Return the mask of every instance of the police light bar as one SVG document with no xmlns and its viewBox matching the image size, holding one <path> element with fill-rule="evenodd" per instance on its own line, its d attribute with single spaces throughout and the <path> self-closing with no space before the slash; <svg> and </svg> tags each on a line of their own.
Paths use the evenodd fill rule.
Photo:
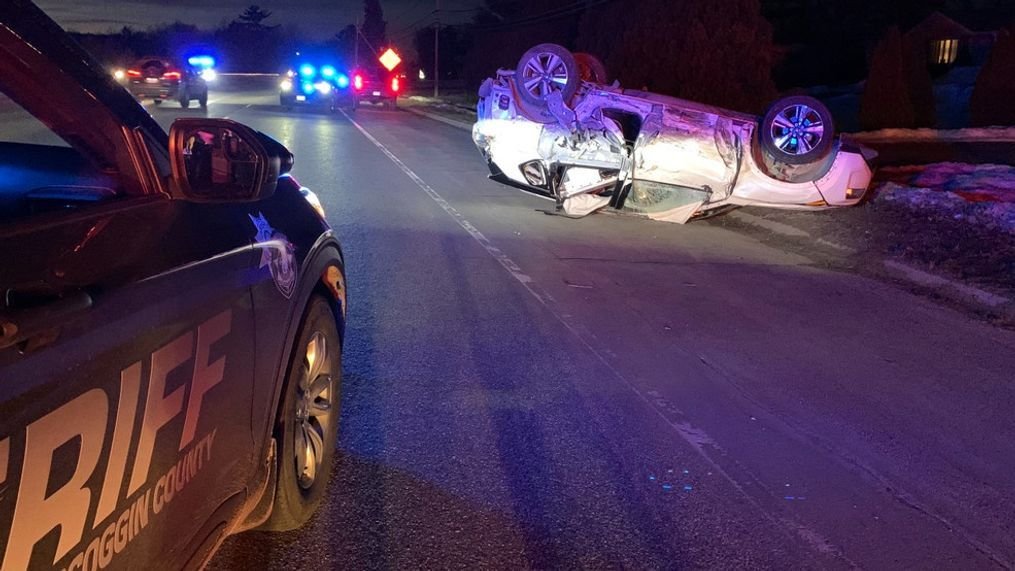
<svg viewBox="0 0 1015 571">
<path fill-rule="evenodd" d="M 191 66 L 205 68 L 211 68 L 215 66 L 215 60 L 212 56 L 206 55 L 198 55 L 196 56 L 192 56 L 188 58 L 188 62 Z"/>
</svg>

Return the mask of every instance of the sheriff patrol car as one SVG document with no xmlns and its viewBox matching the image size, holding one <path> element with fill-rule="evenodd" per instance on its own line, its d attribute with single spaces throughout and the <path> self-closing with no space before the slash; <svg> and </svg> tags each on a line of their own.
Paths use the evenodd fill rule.
<svg viewBox="0 0 1015 571">
<path fill-rule="evenodd" d="M 314 197 L 289 174 L 294 159 L 281 143 L 231 120 L 180 118 L 166 134 L 139 103 L 28 0 L 3 0 L 0 7 L 0 294 L 0 571 L 39 569 L 197 568 L 205 564 L 225 536 L 253 528 L 287 530 L 302 526 L 321 501 L 337 436 L 346 299 L 343 254 Z M 28 130 L 22 120 L 34 120 L 46 145 L 16 140 Z"/>
</svg>

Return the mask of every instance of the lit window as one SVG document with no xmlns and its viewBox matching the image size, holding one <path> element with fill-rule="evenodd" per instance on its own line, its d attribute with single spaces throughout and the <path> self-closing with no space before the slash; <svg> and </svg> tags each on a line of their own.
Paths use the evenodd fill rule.
<svg viewBox="0 0 1015 571">
<path fill-rule="evenodd" d="M 958 55 L 959 39 L 944 39 L 931 41 L 930 58 L 932 64 L 944 65 L 953 64 L 956 60 Z"/>
</svg>

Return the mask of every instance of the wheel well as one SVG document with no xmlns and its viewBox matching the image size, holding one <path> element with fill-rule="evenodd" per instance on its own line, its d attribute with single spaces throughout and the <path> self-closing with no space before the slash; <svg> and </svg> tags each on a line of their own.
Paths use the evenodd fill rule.
<svg viewBox="0 0 1015 571">
<path fill-rule="evenodd" d="M 339 335 L 340 341 L 344 346 L 345 328 L 345 320 L 339 300 L 333 295 L 329 287 L 323 277 L 315 286 L 311 294 L 311 298 L 315 295 L 322 297 L 328 304 L 335 319 Z"/>
<path fill-rule="evenodd" d="M 602 113 L 603 117 L 611 119 L 617 122 L 621 128 L 627 143 L 631 145 L 635 145 L 643 123 L 642 119 L 638 114 L 617 109 L 607 108 L 603 108 Z"/>
</svg>

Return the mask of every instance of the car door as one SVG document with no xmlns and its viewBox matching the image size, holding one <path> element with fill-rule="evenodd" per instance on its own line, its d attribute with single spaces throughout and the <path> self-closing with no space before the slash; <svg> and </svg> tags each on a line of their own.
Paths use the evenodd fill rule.
<svg viewBox="0 0 1015 571">
<path fill-rule="evenodd" d="M 0 137 L 0 311 L 0 569 L 181 567 L 210 530 L 227 519 L 222 510 L 241 500 L 254 463 L 250 425 L 253 348 L 253 321 L 249 280 L 260 258 L 249 243 L 255 231 L 243 206 L 172 201 L 162 188 L 170 176 L 163 138 L 148 123 L 143 130 L 129 120 L 143 116 L 130 108 L 123 116 L 103 104 L 102 84 L 80 87 L 90 76 L 60 30 L 28 3 L 15 1 L 0 8 L 0 89 L 10 97 L 0 100 L 0 122 L 9 127 Z M 66 70 L 55 62 L 70 62 L 79 68 Z M 46 88 L 58 81 L 60 91 Z"/>
<path fill-rule="evenodd" d="M 244 279 L 252 266 L 250 249 L 237 245 L 202 246 L 195 239 L 212 215 L 194 210 L 217 209 L 161 201 L 102 205 L 87 214 L 52 224 L 26 225 L 20 235 L 0 235 L 0 256 L 11 261 L 20 252 L 32 252 L 34 261 L 8 271 L 0 282 L 8 300 L 4 310 L 9 323 L 35 325 L 27 337 L 0 350 L 0 467 L 5 467 L 0 500 L 0 529 L 8 529 L 3 570 L 22 568 L 24 564 L 66 567 L 98 550 L 104 560 L 112 537 L 116 555 L 130 547 L 129 560 L 152 558 L 155 563 L 182 558 L 197 531 L 219 506 L 243 491 L 253 463 L 249 425 L 253 352 L 250 295 Z M 154 234 L 139 237 L 141 228 Z"/>
</svg>

